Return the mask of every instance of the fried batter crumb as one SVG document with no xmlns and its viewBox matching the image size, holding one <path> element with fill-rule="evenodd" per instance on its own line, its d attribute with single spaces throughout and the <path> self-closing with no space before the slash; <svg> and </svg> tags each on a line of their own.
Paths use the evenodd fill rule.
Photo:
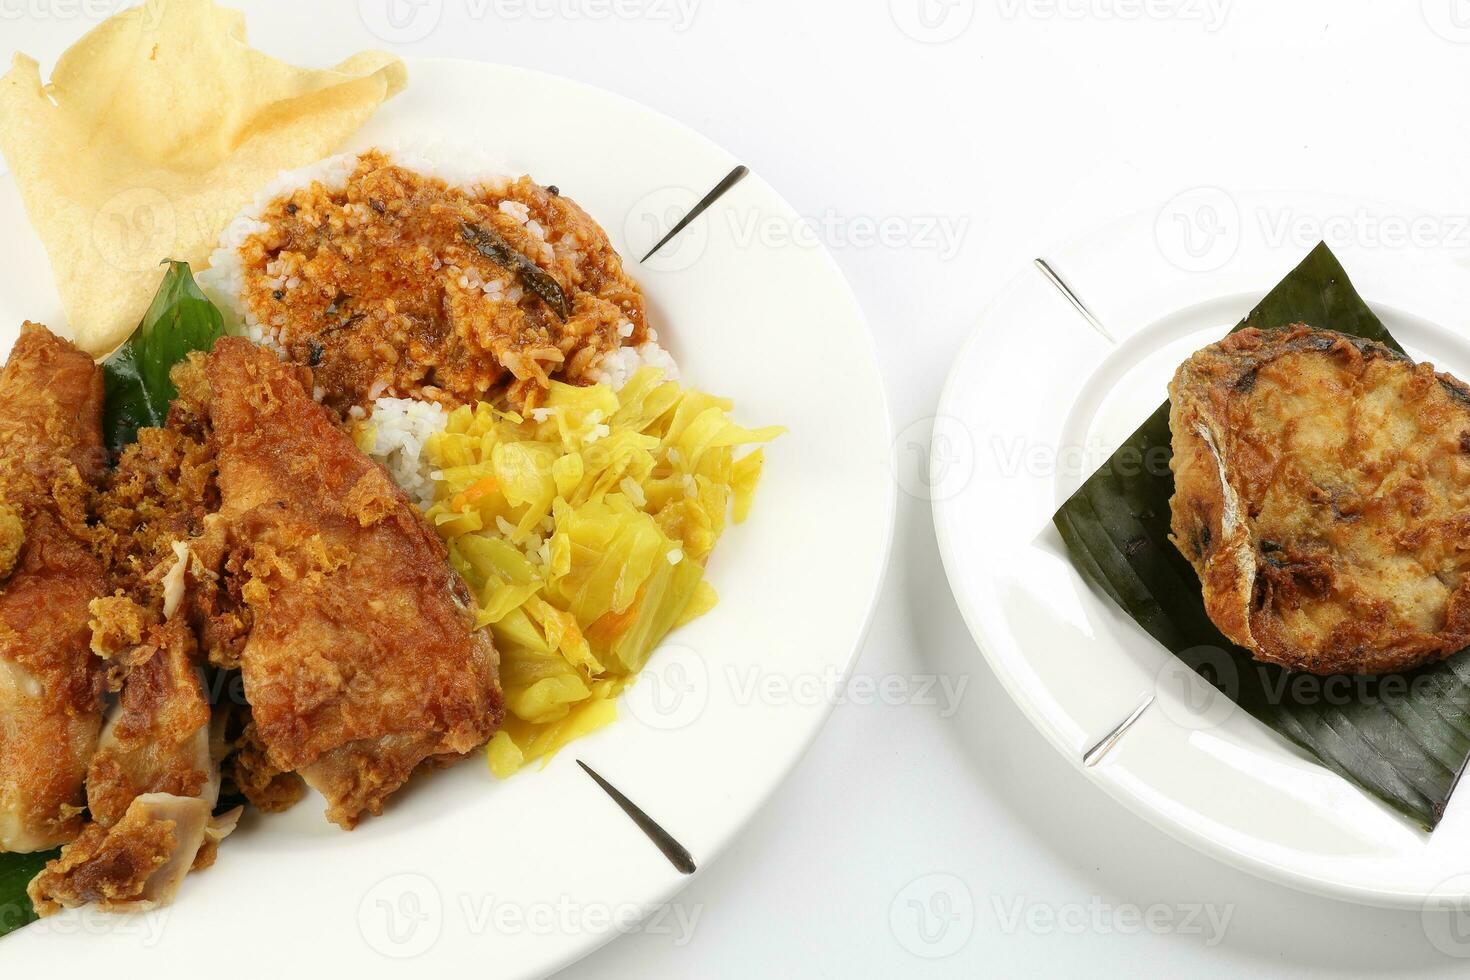
<svg viewBox="0 0 1470 980">
<path fill-rule="evenodd" d="M 226 761 L 225 774 L 252 805 L 267 813 L 283 812 L 299 801 L 304 794 L 305 785 L 301 777 L 294 772 L 284 771 L 271 763 L 252 720 L 234 742 L 235 751 Z"/>
<path fill-rule="evenodd" d="M 0 580 L 6 579 L 14 568 L 25 540 L 25 528 L 18 510 L 7 503 L 0 503 Z"/>
<path fill-rule="evenodd" d="M 361 527 L 370 527 L 392 516 L 399 509 L 398 490 L 386 473 L 378 467 L 364 473 L 355 483 L 342 502 L 344 512 L 356 517 Z"/>
<path fill-rule="evenodd" d="M 203 378 L 202 359 L 197 356 L 173 369 L 172 377 L 181 394 L 171 407 L 167 427 L 140 429 L 137 442 L 128 448 L 109 477 L 99 501 L 101 548 L 121 586 L 138 602 L 160 612 L 164 595 L 158 584 L 178 559 L 173 544 L 201 534 L 207 516 L 218 510 L 217 466 L 197 398 L 207 396 L 207 383 Z"/>
<path fill-rule="evenodd" d="M 145 609 L 128 597 L 121 594 L 93 599 L 89 607 L 92 618 L 89 624 L 92 633 L 91 650 L 100 657 L 109 660 L 118 654 L 136 647 L 143 642 L 144 632 L 153 620 Z"/>
</svg>

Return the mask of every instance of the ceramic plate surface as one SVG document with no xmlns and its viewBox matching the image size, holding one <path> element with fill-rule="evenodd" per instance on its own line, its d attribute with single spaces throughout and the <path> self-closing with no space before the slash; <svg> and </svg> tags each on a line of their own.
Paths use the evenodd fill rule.
<svg viewBox="0 0 1470 980">
<path fill-rule="evenodd" d="M 72 975 L 138 975 L 160 964 L 196 963 L 215 976 L 272 976 L 288 963 L 293 973 L 380 974 L 402 967 L 507 978 L 544 974 L 630 929 L 688 930 L 692 910 L 660 907 L 687 881 L 575 762 L 581 758 L 658 821 L 705 867 L 754 814 L 815 737 L 831 706 L 804 693 L 848 672 L 871 616 L 892 532 L 894 487 L 888 467 L 889 421 L 873 347 L 857 303 L 831 257 L 819 247 L 775 246 L 738 233 L 753 217 L 795 223 L 798 215 L 755 173 L 748 176 L 646 264 L 637 259 L 737 163 L 729 154 L 675 122 L 619 97 L 573 82 L 514 68 L 466 62 L 411 60 L 411 82 L 352 143 L 444 141 L 474 147 L 569 194 L 600 222 L 647 294 L 651 320 L 680 362 L 684 381 L 734 399 L 737 419 L 749 424 L 784 423 L 791 431 L 770 447 L 756 507 L 749 521 L 726 532 L 708 572 L 722 600 L 716 611 L 670 636 L 626 699 L 618 723 L 566 749 L 546 767 L 497 783 L 477 755 L 453 769 L 424 775 L 350 835 L 324 822 L 319 798 L 309 798 L 281 817 L 249 816 L 211 870 L 188 878 L 174 907 L 139 919 L 70 912 L 0 939 L 0 972 L 20 976 L 64 962 Z M 0 350 L 8 349 L 22 319 L 63 322 L 44 254 L 24 217 L 14 182 L 0 180 L 0 227 L 7 259 L 0 269 Z"/>
<path fill-rule="evenodd" d="M 994 303 L 956 362 L 940 406 L 931 476 L 937 534 L 952 587 L 973 635 L 1012 696 L 1053 745 L 1114 797 L 1174 836 L 1240 867 L 1306 890 L 1364 903 L 1419 908 L 1426 900 L 1470 894 L 1470 795 L 1461 789 L 1434 835 L 1425 834 L 1252 719 L 1185 667 L 1075 571 L 1050 520 L 1056 509 L 1164 399 L 1172 372 L 1191 352 L 1220 338 L 1324 237 L 1362 294 L 1410 353 L 1462 378 L 1470 377 L 1470 281 L 1465 224 L 1399 207 L 1291 193 L 1235 194 L 1203 187 L 1044 257 L 1098 322 L 1092 324 L 1038 268 L 1023 271 Z M 1156 700 L 1096 766 L 1084 766 L 1082 757 L 1152 694 Z"/>
</svg>

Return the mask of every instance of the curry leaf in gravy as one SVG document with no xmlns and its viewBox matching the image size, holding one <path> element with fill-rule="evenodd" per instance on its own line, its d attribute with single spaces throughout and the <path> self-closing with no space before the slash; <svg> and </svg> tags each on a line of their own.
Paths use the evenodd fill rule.
<svg viewBox="0 0 1470 980">
<path fill-rule="evenodd" d="M 480 254 L 500 266 L 516 273 L 524 287 L 535 293 L 564 321 L 570 316 L 571 310 L 565 294 L 556 279 L 538 266 L 529 258 L 515 249 L 501 236 L 492 229 L 461 221 L 460 229 L 463 236 Z"/>
</svg>

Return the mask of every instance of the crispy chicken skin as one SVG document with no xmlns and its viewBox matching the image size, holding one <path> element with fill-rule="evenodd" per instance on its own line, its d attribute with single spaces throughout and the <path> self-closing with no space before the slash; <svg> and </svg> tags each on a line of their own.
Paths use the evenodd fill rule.
<svg viewBox="0 0 1470 980">
<path fill-rule="evenodd" d="M 504 714 L 494 650 L 485 632 L 474 630 L 470 595 L 447 562 L 445 549 L 423 517 L 380 467 L 365 457 L 303 386 L 299 372 L 241 338 L 224 338 L 209 357 L 207 372 L 222 505 L 216 529 L 228 540 L 222 566 L 238 572 L 251 627 L 239 659 L 256 734 L 276 769 L 298 771 L 327 798 L 329 819 L 350 829 L 364 813 L 379 813 L 386 798 L 427 758 L 464 754 L 490 738 Z"/>
<path fill-rule="evenodd" d="M 1298 325 L 1278 331 L 1243 330 L 1197 353 L 1180 367 L 1170 387 L 1175 493 L 1172 503 L 1172 540 L 1200 575 L 1207 613 L 1225 635 L 1264 661 L 1315 674 L 1397 672 L 1450 656 L 1470 643 L 1470 388 L 1377 343 Z"/>
<path fill-rule="evenodd" d="M 102 666 L 89 650 L 88 604 L 110 589 L 102 566 L 89 545 L 88 512 L 106 461 L 101 432 L 102 376 L 90 357 L 37 324 L 26 324 L 0 377 L 0 504 L 6 513 L 0 528 L 0 553 L 11 555 L 0 575 L 0 851 L 35 851 L 69 841 L 79 832 L 84 773 L 97 742 L 102 720 Z"/>
</svg>

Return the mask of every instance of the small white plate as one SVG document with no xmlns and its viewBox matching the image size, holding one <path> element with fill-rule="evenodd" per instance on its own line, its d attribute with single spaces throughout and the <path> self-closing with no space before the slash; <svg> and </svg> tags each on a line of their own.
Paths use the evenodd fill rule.
<svg viewBox="0 0 1470 980">
<path fill-rule="evenodd" d="M 1166 385 L 1177 365 L 1195 350 L 1220 338 L 1325 236 L 1360 292 L 1412 355 L 1470 378 L 1470 340 L 1465 331 L 1470 232 L 1465 223 L 1399 208 L 1309 194 L 1234 194 L 1203 187 L 1044 257 L 1098 321 L 1099 331 L 1039 269 L 1026 269 L 1000 295 L 957 360 L 940 405 L 931 476 L 937 534 L 953 591 L 975 639 L 1017 703 L 1060 752 L 1117 799 L 1170 834 L 1239 867 L 1306 890 L 1368 904 L 1420 908 L 1426 901 L 1470 895 L 1470 800 L 1456 797 L 1434 835 L 1425 834 L 1249 717 L 1173 657 L 1074 569 L 1050 520 L 1058 507 L 1167 396 Z M 1083 766 L 1083 756 L 1151 695 L 1157 699 L 1095 767 Z"/>
<path fill-rule="evenodd" d="M 830 255 L 793 234 L 785 247 L 739 233 L 753 217 L 796 225 L 800 217 L 756 173 L 749 176 L 644 265 L 638 257 L 739 161 L 692 131 L 630 101 L 577 83 L 517 68 L 441 60 L 416 60 L 407 90 L 384 107 L 352 145 L 407 139 L 468 144 L 562 189 L 603 225 L 647 295 L 654 324 L 680 361 L 687 382 L 734 399 L 737 418 L 749 424 L 783 423 L 791 431 L 768 448 L 765 474 L 750 521 L 727 531 L 709 568 L 722 601 L 714 612 L 672 635 L 625 699 L 618 723 L 566 749 L 549 766 L 497 783 L 477 755 L 451 770 L 426 774 L 350 835 L 326 823 L 315 798 L 276 818 L 252 814 L 209 871 L 189 877 L 174 907 L 140 920 L 73 912 L 29 926 L 0 941 L 0 972 L 17 977 L 64 963 L 72 975 L 140 975 L 163 964 L 194 963 L 211 975 L 259 977 L 291 973 L 377 974 L 410 960 L 416 972 L 511 977 L 543 975 L 624 931 L 650 928 L 684 940 L 702 910 L 667 903 L 687 881 L 576 764 L 583 759 L 684 844 L 700 867 L 707 866 L 760 807 L 815 737 L 832 706 L 825 695 L 850 669 L 875 603 L 891 537 L 895 490 L 888 467 L 889 421 L 874 352 L 860 309 Z M 0 183 L 0 227 L 7 259 L 0 269 L 0 350 L 7 349 L 22 318 L 62 323 L 48 267 L 9 179 Z"/>
</svg>

